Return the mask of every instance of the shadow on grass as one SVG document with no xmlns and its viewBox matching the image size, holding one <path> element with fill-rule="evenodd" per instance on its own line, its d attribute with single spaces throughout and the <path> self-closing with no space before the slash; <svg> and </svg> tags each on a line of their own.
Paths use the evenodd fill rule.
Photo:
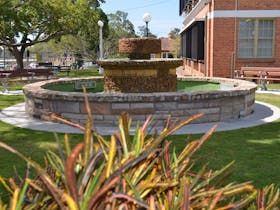
<svg viewBox="0 0 280 210">
<path fill-rule="evenodd" d="M 207 162 L 208 167 L 212 169 L 219 169 L 234 160 L 235 162 L 234 172 L 228 181 L 246 182 L 244 181 L 253 181 L 254 185 L 258 187 L 263 187 L 272 183 L 279 185 L 280 181 L 279 177 L 280 171 L 280 119 L 278 121 L 264 125 L 251 128 L 241 129 L 233 131 L 217 132 L 206 142 L 195 156 L 197 158 L 198 168 Z M 170 137 L 176 147 L 180 150 L 187 140 L 184 141 L 180 135 Z M 200 135 L 190 135 L 190 140 L 196 139 Z"/>
<path fill-rule="evenodd" d="M 20 152 L 27 157 L 28 157 L 37 162 L 42 166 L 44 166 L 44 157 L 47 151 L 52 151 L 56 153 L 58 148 L 56 140 L 54 134 L 50 132 L 31 131 L 29 130 L 16 127 L 0 122 L 0 130 L 1 134 L 0 141 L 5 143 Z M 21 177 L 24 177 L 25 172 L 27 167 L 26 162 L 21 159 L 17 156 L 1 148 L 0 149 L 0 175 L 5 178 L 14 176 L 16 169 Z M 83 136 L 78 134 L 69 135 L 71 146 L 75 145 L 79 142 L 83 141 Z M 9 196 L 7 192 L 0 183 L 0 197 L 6 202 L 8 202 L 8 198 Z M 60 141 L 63 141 L 64 134 L 58 134 Z M 36 173 L 33 169 L 31 172 L 31 176 L 36 176 Z"/>
</svg>

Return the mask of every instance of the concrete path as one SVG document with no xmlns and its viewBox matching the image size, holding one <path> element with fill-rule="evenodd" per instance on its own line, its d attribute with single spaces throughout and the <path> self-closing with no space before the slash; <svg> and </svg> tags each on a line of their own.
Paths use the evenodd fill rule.
<svg viewBox="0 0 280 210">
<path fill-rule="evenodd" d="M 218 124 L 218 128 L 217 131 L 233 130 L 241 128 L 245 128 L 260 125 L 274 121 L 280 118 L 280 109 L 272 105 L 260 102 L 256 102 L 255 106 L 255 110 L 253 114 L 249 116 L 240 119 L 223 122 L 213 123 L 191 124 L 184 127 L 176 132 L 176 134 L 181 134 L 204 133 L 216 124 Z M 81 133 L 81 131 L 76 128 L 67 125 L 49 122 L 44 121 L 32 118 L 28 116 L 25 112 L 24 107 L 24 103 L 9 107 L 5 109 L 0 112 L 0 121 L 19 127 L 35 130 L 54 132 L 71 133 Z M 96 127 L 96 129 L 100 134 L 104 135 L 108 135 L 112 134 L 117 131 L 118 131 L 118 127 Z M 133 133 L 134 129 L 130 132 Z M 163 129 L 158 127 L 157 129 Z"/>
<path fill-rule="evenodd" d="M 22 95 L 23 93 L 23 91 L 22 90 L 18 90 L 12 91 L 6 90 L 8 91 L 3 91 L 5 92 L 1 91 L 0 94 L 1 95 Z"/>
<path fill-rule="evenodd" d="M 256 93 L 272 94 L 279 95 L 280 95 L 280 91 L 278 90 L 267 90 L 265 91 L 261 90 L 257 90 Z"/>
</svg>

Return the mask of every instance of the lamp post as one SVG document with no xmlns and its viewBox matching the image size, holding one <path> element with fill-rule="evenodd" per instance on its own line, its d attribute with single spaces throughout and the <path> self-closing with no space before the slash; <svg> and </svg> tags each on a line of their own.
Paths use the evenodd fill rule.
<svg viewBox="0 0 280 210">
<path fill-rule="evenodd" d="M 98 22 L 97 21 L 99 28 L 100 26 L 99 35 L 99 54 L 100 52 L 99 56 L 99 60 L 102 60 L 103 58 L 103 30 L 102 32 L 104 24 L 100 19 Z M 99 67 L 99 72 L 100 74 L 103 73 L 103 69 L 100 65 Z"/>
<path fill-rule="evenodd" d="M 4 71 L 6 68 L 6 53 L 5 46 L 3 46 L 3 59 L 4 67 Z"/>
<path fill-rule="evenodd" d="M 99 46 L 100 54 L 99 59 L 102 60 L 103 58 L 103 29 L 102 31 L 104 24 L 100 19 L 98 22 L 98 26 L 100 27 L 99 34 Z"/>
<path fill-rule="evenodd" d="M 149 13 L 145 13 L 143 16 L 143 20 L 146 24 L 146 37 L 148 37 L 149 29 L 148 28 L 148 24 L 151 20 L 151 15 Z"/>
</svg>

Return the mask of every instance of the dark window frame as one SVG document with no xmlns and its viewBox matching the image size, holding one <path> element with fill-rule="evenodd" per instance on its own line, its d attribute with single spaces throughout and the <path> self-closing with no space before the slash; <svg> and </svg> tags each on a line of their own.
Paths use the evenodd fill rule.
<svg viewBox="0 0 280 210">
<path fill-rule="evenodd" d="M 185 10 L 187 5 L 189 4 L 191 0 L 180 0 L 179 9 L 179 15 L 183 15 L 182 14 Z"/>
<path fill-rule="evenodd" d="M 204 37 L 205 35 L 204 30 L 205 22 L 203 21 L 197 21 L 187 29 L 183 32 L 181 34 L 181 41 L 182 57 L 197 61 L 204 60 L 205 52 L 204 54 L 205 48 Z"/>
</svg>

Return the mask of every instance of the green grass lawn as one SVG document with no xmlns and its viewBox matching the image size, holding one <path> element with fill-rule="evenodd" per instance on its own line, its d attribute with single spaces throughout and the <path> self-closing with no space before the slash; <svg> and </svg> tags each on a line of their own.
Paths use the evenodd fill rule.
<svg viewBox="0 0 280 210">
<path fill-rule="evenodd" d="M 268 84 L 266 85 L 268 89 L 278 89 L 279 91 L 280 87 L 280 83 L 276 83 L 272 84 Z M 262 85 L 259 86 L 262 87 Z"/>
<path fill-rule="evenodd" d="M 86 69 L 82 70 L 71 70 L 69 74 L 70 77 L 82 77 L 97 76 L 101 76 L 101 74 L 99 74 L 97 69 Z M 67 72 L 58 72 L 54 75 L 61 77 L 63 77 L 67 76 Z"/>
<path fill-rule="evenodd" d="M 61 84 L 49 85 L 45 87 L 47 89 L 56 91 L 73 92 L 81 92 L 84 90 L 80 89 L 75 89 L 74 84 L 75 83 L 64 83 L 66 84 Z M 90 93 L 94 93 L 103 92 L 104 90 L 104 82 L 102 81 L 96 81 L 96 87 L 94 88 L 87 88 L 87 92 Z"/>
<path fill-rule="evenodd" d="M 280 172 L 280 124 L 280 120 L 259 126 L 231 131 L 216 132 L 206 143 L 196 155 L 198 163 L 202 165 L 207 163 L 209 168 L 218 169 L 234 160 L 235 162 L 234 173 L 230 177 L 229 181 L 236 181 L 240 182 L 251 181 L 258 187 L 262 187 L 269 184 L 274 183 L 278 185 L 280 184 L 279 174 Z M 255 99 L 280 107 L 280 96 L 269 94 L 257 94 Z M 186 141 L 182 135 L 175 135 L 170 138 L 175 144 L 179 151 Z M 199 138 L 200 134 L 190 135 L 190 139 Z"/>
<path fill-rule="evenodd" d="M 88 69 L 84 70 L 71 70 L 69 74 L 69 77 L 84 77 L 97 76 L 101 76 L 103 75 L 99 74 L 97 69 Z M 24 85 L 28 83 L 26 83 L 18 81 L 12 81 L 14 82 L 9 82 L 8 86 L 8 90 L 21 90 Z M 61 77 L 68 77 L 67 74 L 67 72 L 58 72 L 54 74 L 56 75 L 54 76 Z M 4 90 L 3 89 L 1 81 L 0 84 L 0 91 Z"/>
<path fill-rule="evenodd" d="M 211 167 L 219 168 L 232 160 L 236 160 L 236 172 L 233 177 L 238 180 L 254 180 L 256 184 L 260 185 L 268 184 L 271 182 L 279 182 L 278 176 L 272 172 L 280 173 L 280 164 L 276 164 L 276 162 L 280 160 L 280 152 L 278 152 L 280 148 L 280 120 L 260 126 L 232 131 L 216 132 L 202 149 L 199 155 L 206 156 Z M 8 125 L 0 121 L 0 139 L 19 150 L 25 154 L 36 159 L 42 159 L 43 153 L 49 149 L 55 149 L 56 145 L 54 137 L 52 133 L 27 130 Z M 15 158 L 15 156 L 0 149 L 1 158 L 0 161 L 0 174 L 6 176 L 12 175 L 12 164 L 9 160 Z M 0 109 L 23 101 L 23 96 L 0 96 Z M 257 94 L 257 100 L 259 100 L 273 104 L 280 107 L 280 96 L 261 94 Z M 171 138 L 179 151 L 185 143 L 185 135 L 176 135 Z M 196 138 L 202 135 L 190 135 L 190 139 Z M 15 161 L 16 166 L 22 168 L 25 167 Z M 275 165 L 271 162 L 275 160 Z M 78 135 L 69 135 L 75 137 Z M 80 141 L 76 139 L 75 142 Z"/>
<path fill-rule="evenodd" d="M 234 172 L 228 181 L 233 181 L 242 182 L 251 180 L 258 187 L 262 187 L 271 183 L 280 184 L 279 176 L 280 172 L 280 120 L 267 124 L 251 128 L 242 129 L 231 131 L 217 132 L 212 136 L 195 157 L 200 165 L 207 163 L 209 168 L 218 169 L 224 166 L 233 160 L 235 161 Z M 57 144 L 53 133 L 47 132 L 33 131 L 16 127 L 0 122 L 0 141 L 4 142 L 26 155 L 42 164 L 44 163 L 43 156 L 47 150 L 57 151 Z M 16 156 L 0 148 L 0 175 L 4 177 L 11 177 L 14 173 L 14 168 L 16 168 L 20 175 L 23 175 L 26 167 L 26 164 Z M 200 137 L 202 134 L 194 135 L 174 135 L 169 138 L 174 144 L 179 151 L 186 142 Z M 0 95 L 0 110 L 11 105 L 23 102 L 23 96 L 6 96 Z M 274 105 L 280 107 L 280 96 L 268 94 L 257 94 L 257 100 L 263 101 Z M 70 137 L 70 142 L 73 145 L 80 141 L 84 141 L 82 135 L 71 134 Z M 0 197 L 4 197 L 7 202 L 7 193 L 0 184 Z M 58 138 L 63 139 L 63 134 L 60 134 Z"/>
<path fill-rule="evenodd" d="M 178 80 L 177 85 L 177 90 L 180 91 L 190 92 L 199 91 L 203 91 L 216 90 L 220 89 L 220 85 L 219 83 L 200 81 L 184 81 Z M 82 90 L 78 90 L 74 88 L 74 84 L 72 83 L 66 83 L 64 84 L 59 84 L 51 85 L 44 87 L 47 89 L 59 91 L 72 92 L 82 92 Z M 97 81 L 96 84 L 96 88 L 87 89 L 87 92 L 95 93 L 104 91 L 103 86 L 104 86 L 104 82 L 102 81 Z"/>
<path fill-rule="evenodd" d="M 56 140 L 53 133 L 49 132 L 32 131 L 27 129 L 18 128 L 7 124 L 0 121 L 0 141 L 6 143 L 27 156 L 37 161 L 43 165 L 44 161 L 43 157 L 45 153 L 49 150 L 53 151 L 57 151 L 57 145 Z M 14 167 L 22 177 L 26 168 L 26 163 L 16 156 L 5 150 L 0 147 L 0 176 L 5 177 L 9 177 L 14 175 Z M 23 96 L 6 96 L 0 95 L 0 110 L 6 107 L 19 103 L 23 102 L 24 99 Z M 74 145 L 80 141 L 84 141 L 81 135 L 76 135 L 72 134 L 74 135 L 69 135 L 71 140 L 72 145 Z M 0 197 L 4 198 L 5 201 L 7 201 L 7 192 L 3 188 L 0 182 Z M 59 134 L 60 139 L 63 139 L 63 134 Z"/>
</svg>

